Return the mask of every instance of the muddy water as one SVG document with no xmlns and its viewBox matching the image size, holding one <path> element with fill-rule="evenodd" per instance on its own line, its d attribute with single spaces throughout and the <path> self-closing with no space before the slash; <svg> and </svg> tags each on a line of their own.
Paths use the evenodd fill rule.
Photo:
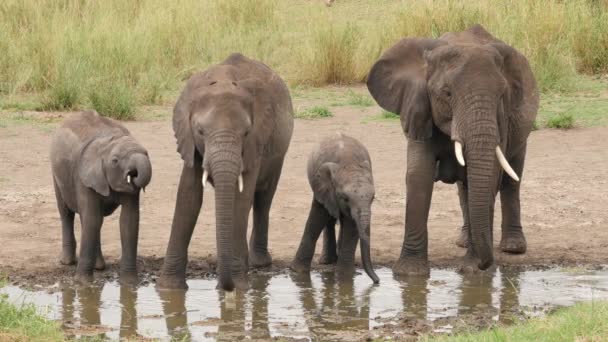
<svg viewBox="0 0 608 342">
<path fill-rule="evenodd" d="M 10 286 L 0 289 L 14 303 L 33 303 L 49 318 L 61 321 L 68 335 L 76 337 L 84 335 L 101 335 L 110 339 L 140 336 L 163 339 L 208 340 L 233 340 L 245 336 L 262 339 L 279 336 L 298 339 L 349 340 L 366 336 L 370 330 L 388 331 L 392 334 L 411 327 L 404 327 L 403 322 L 418 322 L 435 332 L 450 332 L 455 321 L 478 320 L 482 319 L 507 323 L 522 317 L 542 314 L 555 307 L 571 305 L 578 301 L 608 299 L 608 269 L 569 269 L 525 270 L 517 268 L 503 268 L 480 275 L 461 275 L 451 270 L 434 269 L 428 277 L 402 279 L 394 277 L 390 269 L 384 268 L 377 271 L 382 283 L 374 287 L 363 272 L 349 281 L 338 282 L 332 272 L 312 273 L 308 276 L 298 276 L 288 273 L 257 273 L 250 275 L 250 290 L 227 298 L 215 289 L 216 279 L 197 279 L 188 281 L 190 289 L 186 291 L 157 291 L 152 284 L 137 288 L 121 287 L 117 282 L 107 282 L 101 287 L 69 287 L 58 284 L 51 288 L 29 291 Z"/>
</svg>

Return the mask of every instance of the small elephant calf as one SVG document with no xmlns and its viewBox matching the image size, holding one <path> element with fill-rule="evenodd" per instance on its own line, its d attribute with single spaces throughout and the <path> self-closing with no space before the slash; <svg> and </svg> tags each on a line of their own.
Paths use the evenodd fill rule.
<svg viewBox="0 0 608 342">
<path fill-rule="evenodd" d="M 139 199 L 140 189 L 145 188 L 151 180 L 152 170 L 147 151 L 133 138 L 124 126 L 113 120 L 101 116 L 94 111 L 86 111 L 67 118 L 57 132 L 52 142 L 50 155 L 55 192 L 62 225 L 62 249 L 61 263 L 67 265 L 76 264 L 76 242 L 74 234 L 74 221 L 75 213 L 79 214 L 81 222 L 81 245 L 76 277 L 83 282 L 90 282 L 93 278 L 93 269 L 105 269 L 105 262 L 101 251 L 100 232 L 104 217 L 113 213 L 118 206 L 122 206 L 120 217 L 120 228 L 122 248 L 121 269 L 121 280 L 129 282 L 137 281 L 136 261 L 139 224 Z"/>
<path fill-rule="evenodd" d="M 371 206 L 375 195 L 370 157 L 366 148 L 354 138 L 340 134 L 324 139 L 311 155 L 308 161 L 307 169 L 309 182 L 314 194 L 309 215 L 301 242 L 291 268 L 298 272 L 309 272 L 316 243 L 322 230 L 326 229 L 325 250 L 321 262 L 330 263 L 337 261 L 338 271 L 352 270 L 357 243 L 359 238 L 362 263 L 365 271 L 375 284 L 380 281 L 373 269 L 370 253 L 370 232 Z M 335 222 L 340 219 L 340 236 L 337 249 L 335 238 Z"/>
</svg>

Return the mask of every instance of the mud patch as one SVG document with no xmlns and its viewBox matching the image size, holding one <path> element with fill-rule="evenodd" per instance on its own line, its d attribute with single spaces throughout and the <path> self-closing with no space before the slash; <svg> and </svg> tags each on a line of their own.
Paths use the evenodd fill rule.
<svg viewBox="0 0 608 342">
<path fill-rule="evenodd" d="M 40 288 L 33 286 L 28 290 L 12 285 L 0 289 L 14 303 L 33 303 L 39 307 L 41 313 L 52 319 L 61 321 L 67 336 L 98 336 L 111 339 L 128 338 L 140 339 L 167 338 L 202 340 L 266 339 L 277 338 L 293 340 L 322 338 L 326 340 L 356 340 L 389 336 L 400 339 L 413 339 L 424 333 L 442 334 L 467 329 L 481 329 L 502 324 L 510 324 L 527 318 L 544 314 L 559 307 L 572 305 L 579 301 L 608 299 L 608 269 L 593 267 L 530 269 L 519 267 L 500 267 L 496 270 L 474 275 L 462 275 L 450 269 L 433 269 L 429 277 L 396 277 L 387 267 L 376 270 L 382 282 L 375 287 L 362 271 L 350 280 L 338 282 L 333 271 L 316 271 L 308 275 L 297 275 L 286 271 L 254 272 L 249 277 L 250 289 L 227 297 L 215 289 L 216 279 L 210 277 L 188 280 L 189 291 L 158 291 L 151 280 L 136 288 L 124 286 L 113 280 L 82 288 L 70 283 L 58 283 L 53 286 Z"/>
</svg>

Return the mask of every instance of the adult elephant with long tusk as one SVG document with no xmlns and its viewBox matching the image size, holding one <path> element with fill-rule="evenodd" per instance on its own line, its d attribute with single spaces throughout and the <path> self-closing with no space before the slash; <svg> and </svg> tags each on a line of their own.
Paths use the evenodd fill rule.
<svg viewBox="0 0 608 342">
<path fill-rule="evenodd" d="M 267 246 L 269 211 L 282 168 L 284 157 L 289 145 L 293 129 L 293 110 L 289 91 L 282 79 L 264 64 L 239 54 L 233 54 L 221 63 L 191 77 L 174 108 L 173 124 L 179 152 L 184 162 L 178 189 L 177 198 L 170 239 L 158 285 L 162 288 L 186 288 L 187 249 L 202 205 L 204 187 L 209 183 L 215 187 L 217 260 L 219 288 L 230 292 L 236 287 L 246 287 L 245 276 L 249 266 L 260 267 L 270 265 L 271 261 Z M 248 215 L 253 205 L 253 230 L 248 248 L 247 235 Z"/>
<path fill-rule="evenodd" d="M 465 236 L 469 242 L 464 265 L 466 269 L 487 269 L 493 262 L 493 213 L 496 193 L 500 190 L 503 215 L 501 249 L 506 252 L 523 253 L 526 245 L 520 221 L 520 180 L 523 171 L 527 140 L 538 110 L 539 98 L 536 82 L 527 60 L 520 52 L 494 37 L 479 24 L 462 32 L 445 34 L 438 39 L 412 38 L 403 39 L 384 53 L 371 69 L 367 82 L 368 89 L 380 106 L 389 111 L 399 114 L 403 129 L 408 141 L 406 182 L 407 189 L 405 235 L 400 257 L 394 268 L 397 273 L 404 274 L 428 273 L 427 236 L 427 223 L 434 181 L 458 182 L 465 225 Z"/>
</svg>

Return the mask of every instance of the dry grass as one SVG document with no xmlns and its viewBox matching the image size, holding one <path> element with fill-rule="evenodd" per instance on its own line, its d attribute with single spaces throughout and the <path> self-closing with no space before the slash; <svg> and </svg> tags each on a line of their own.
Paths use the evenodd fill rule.
<svg viewBox="0 0 608 342">
<path fill-rule="evenodd" d="M 322 2 L 298 0 L 179 0 L 171 2 L 160 0 L 121 1 L 3 0 L 0 7 L 0 94 L 32 93 L 41 94 L 46 108 L 59 109 L 90 106 L 91 93 L 110 94 L 115 92 L 98 88 L 117 84 L 129 90 L 133 105 L 164 103 L 167 93 L 180 88 L 182 81 L 195 71 L 217 62 L 236 51 L 264 61 L 292 84 L 322 85 L 332 83 L 346 84 L 363 80 L 372 64 L 385 49 L 404 36 L 422 36 L 437 37 L 446 31 L 462 30 L 474 23 L 481 23 L 497 36 L 519 49 L 530 59 L 543 91 L 570 91 L 577 73 L 608 73 L 608 3 L 604 0 L 540 0 L 536 1 L 448 0 L 343 0 L 327 8 Z"/>
</svg>

